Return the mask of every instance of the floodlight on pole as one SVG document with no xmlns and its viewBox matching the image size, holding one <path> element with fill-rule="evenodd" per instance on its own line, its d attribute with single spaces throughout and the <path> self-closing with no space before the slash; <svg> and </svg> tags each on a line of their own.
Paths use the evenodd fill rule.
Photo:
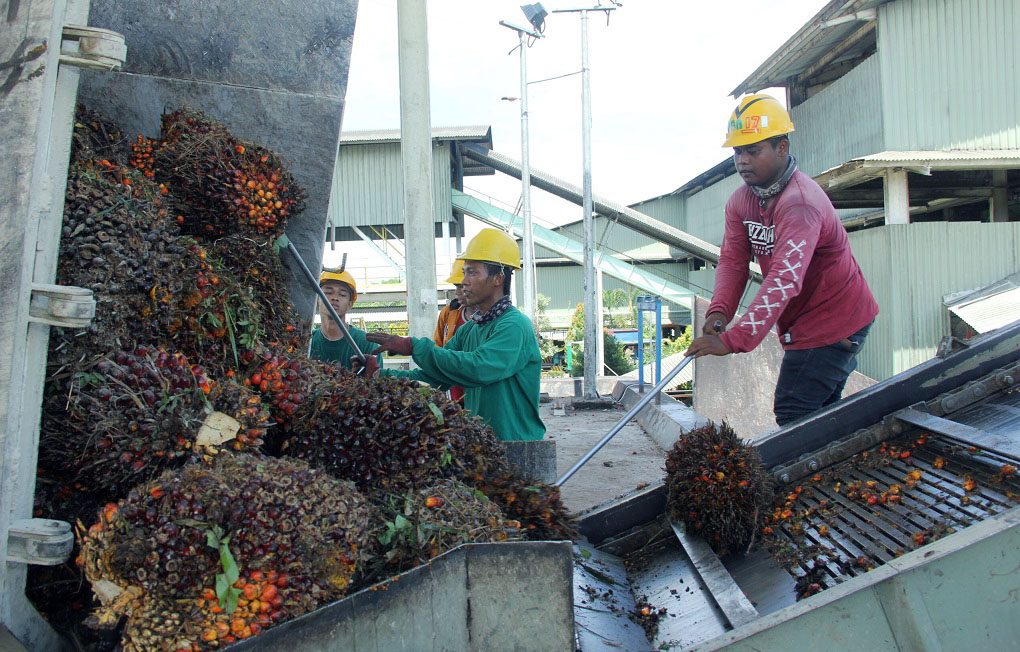
<svg viewBox="0 0 1020 652">
<path fill-rule="evenodd" d="M 535 31 L 502 20 L 499 24 L 517 32 L 519 41 L 518 47 L 520 51 L 521 149 L 522 172 L 521 176 L 522 188 L 523 248 L 521 277 L 522 285 L 521 310 L 530 319 L 537 336 L 537 285 L 530 194 L 530 177 L 527 74 L 526 51 L 528 46 L 525 36 L 537 39 L 542 37 L 541 31 L 544 30 L 544 19 L 547 13 L 539 2 L 521 7 Z"/>
<path fill-rule="evenodd" d="M 552 13 L 580 13 L 581 20 L 582 126 L 583 169 L 582 184 L 584 274 L 583 281 L 585 326 L 584 330 L 585 354 L 584 377 L 584 397 L 590 399 L 597 398 L 597 375 L 602 372 L 603 354 L 603 343 L 601 335 L 601 299 L 598 280 L 596 276 L 594 251 L 595 233 L 593 210 L 591 164 L 591 118 L 590 73 L 588 57 L 588 12 L 595 11 L 611 12 L 622 5 L 614 0 L 610 0 L 614 4 L 593 6 L 571 9 L 555 9 Z"/>
</svg>

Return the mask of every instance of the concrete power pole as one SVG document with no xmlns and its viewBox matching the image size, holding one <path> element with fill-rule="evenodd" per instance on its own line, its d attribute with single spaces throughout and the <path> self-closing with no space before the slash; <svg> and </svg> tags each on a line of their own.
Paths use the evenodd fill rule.
<svg viewBox="0 0 1020 652">
<path fill-rule="evenodd" d="M 431 134 L 426 0 L 397 0 L 401 143 L 407 290 L 407 307 L 410 335 L 414 337 L 430 337 L 434 329 L 437 302 L 433 200 L 432 138 Z"/>
</svg>

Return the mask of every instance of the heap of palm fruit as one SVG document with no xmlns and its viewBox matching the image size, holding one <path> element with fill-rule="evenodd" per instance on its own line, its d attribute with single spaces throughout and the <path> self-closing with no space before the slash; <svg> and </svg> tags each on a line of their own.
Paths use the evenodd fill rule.
<svg viewBox="0 0 1020 652">
<path fill-rule="evenodd" d="M 251 455 L 221 455 L 212 463 L 194 462 L 134 488 L 120 502 L 104 507 L 100 520 L 82 534 L 79 561 L 93 586 L 102 587 L 98 594 L 104 603 L 94 616 L 96 625 L 115 624 L 121 615 L 129 617 L 123 640 L 126 649 L 207 649 L 249 637 L 279 621 L 298 616 L 346 594 L 368 539 L 369 512 L 366 501 L 355 488 L 295 461 Z M 167 618 L 178 629 L 169 640 L 156 633 Z M 170 609 L 145 610 L 152 601 Z"/>
<path fill-rule="evenodd" d="M 164 116 L 161 137 L 128 142 L 114 125 L 82 109 L 76 119 L 57 282 L 91 288 L 99 304 L 93 326 L 83 331 L 52 329 L 44 404 L 35 514 L 80 524 L 78 566 L 31 570 L 29 592 L 43 612 L 64 623 L 85 617 L 89 584 L 77 579 L 83 571 L 100 606 L 88 621 L 127 649 L 211 650 L 305 612 L 358 586 L 366 585 L 464 542 L 571 537 L 573 531 L 556 489 L 527 482 L 512 473 L 492 430 L 438 393 L 402 379 L 366 379 L 306 357 L 307 339 L 287 294 L 275 240 L 301 205 L 301 192 L 274 153 L 234 138 L 221 124 L 188 109 Z M 412 547 L 404 537 L 386 537 L 386 524 L 397 521 L 386 496 L 399 496 L 423 534 Z M 229 558 L 238 576 L 217 586 Z M 307 524 L 321 524 L 323 535 L 313 535 Z"/>
<path fill-rule="evenodd" d="M 667 511 L 672 519 L 685 523 L 688 528 L 702 535 L 718 554 L 741 551 L 751 545 L 770 511 L 774 492 L 774 481 L 764 468 L 756 450 L 742 441 L 724 421 L 720 426 L 712 423 L 691 431 L 679 439 L 667 455 L 666 463 Z"/>
</svg>

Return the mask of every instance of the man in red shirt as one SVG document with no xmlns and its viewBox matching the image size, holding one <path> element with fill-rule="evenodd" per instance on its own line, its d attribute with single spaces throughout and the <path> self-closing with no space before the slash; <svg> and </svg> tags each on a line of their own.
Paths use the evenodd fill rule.
<svg viewBox="0 0 1020 652">
<path fill-rule="evenodd" d="M 775 326 L 785 351 L 773 404 L 777 423 L 782 426 L 840 399 L 847 378 L 857 366 L 856 358 L 879 308 L 851 252 L 848 236 L 828 197 L 813 179 L 799 171 L 789 149 L 788 134 L 795 129 L 785 109 L 771 96 L 759 94 L 744 98 L 731 115 L 725 147 L 733 147 L 736 168 L 746 185 L 733 193 L 725 207 L 725 231 L 713 294 L 702 335 L 692 342 L 687 355 L 722 355 L 752 351 Z M 751 257 L 760 265 L 765 279 L 747 311 L 729 328 L 748 280 Z"/>
</svg>

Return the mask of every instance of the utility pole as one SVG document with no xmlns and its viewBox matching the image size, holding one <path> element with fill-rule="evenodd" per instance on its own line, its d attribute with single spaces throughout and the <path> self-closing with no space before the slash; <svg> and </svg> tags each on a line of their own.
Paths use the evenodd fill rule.
<svg viewBox="0 0 1020 652">
<path fill-rule="evenodd" d="M 432 337 L 437 303 L 433 190 L 432 144 L 430 114 L 427 21 L 426 0 L 398 0 L 397 6 L 401 141 L 401 159 L 403 183 L 403 201 L 409 335 L 415 337 Z"/>
<path fill-rule="evenodd" d="M 584 395 L 588 400 L 597 398 L 597 377 L 602 371 L 600 362 L 602 359 L 601 314 L 598 308 L 601 299 L 598 295 L 600 290 L 596 277 L 594 249 L 595 239 L 592 193 L 591 158 L 591 115 L 590 74 L 588 48 L 588 11 L 603 11 L 607 13 L 618 8 L 614 5 L 557 10 L 552 13 L 580 13 L 581 23 L 582 126 L 583 172 L 582 183 L 584 278 L 583 286 L 585 327 L 584 332 L 585 363 L 584 368 Z"/>
<path fill-rule="evenodd" d="M 518 39 L 520 70 L 521 134 L 521 165 L 523 231 L 522 284 L 521 310 L 530 320 L 534 331 L 538 336 L 537 313 L 537 285 L 531 208 L 530 182 L 529 125 L 527 59 L 528 38 L 541 39 L 547 13 L 540 3 L 524 5 L 522 9 L 535 30 L 531 30 L 505 21 L 500 21 L 500 25 L 516 31 Z"/>
</svg>

